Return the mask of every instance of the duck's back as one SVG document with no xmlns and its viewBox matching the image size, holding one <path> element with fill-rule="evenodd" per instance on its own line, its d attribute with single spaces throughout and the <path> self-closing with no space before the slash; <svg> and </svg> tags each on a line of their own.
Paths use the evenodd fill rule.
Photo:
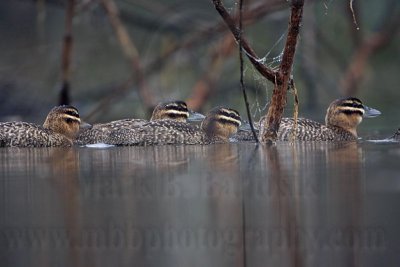
<svg viewBox="0 0 400 267">
<path fill-rule="evenodd" d="M 72 142 L 68 139 L 62 135 L 54 132 L 50 130 L 46 129 L 41 126 L 32 123 L 22 122 L 7 122 L 3 123 L 0 123 L 0 146 L 7 147 L 39 147 L 62 146 L 71 146 Z"/>
<path fill-rule="evenodd" d="M 159 120 L 148 122 L 139 127 L 118 129 L 111 132 L 109 138 L 105 143 L 116 145 L 140 145 L 142 146 L 151 145 L 186 144 L 201 144 L 205 142 L 205 136 L 199 128 L 198 126 L 192 125 L 185 122 L 180 122 L 172 120 Z"/>
<path fill-rule="evenodd" d="M 111 132 L 121 129 L 130 129 L 139 127 L 148 122 L 147 120 L 141 119 L 123 119 L 121 120 L 112 121 L 107 123 L 94 124 L 91 128 L 89 128 L 81 131 L 76 139 L 76 143 L 80 145 L 100 143 L 106 143 L 110 136 Z"/>
<path fill-rule="evenodd" d="M 301 141 L 347 141 L 356 140 L 356 137 L 349 132 L 343 129 L 336 127 L 328 127 L 318 122 L 308 119 L 302 118 L 298 118 L 295 139 Z M 294 128 L 295 120 L 292 118 L 282 118 L 282 119 L 278 133 L 278 140 L 283 141 L 287 141 L 291 140 L 292 133 Z"/>
<path fill-rule="evenodd" d="M 302 141 L 351 141 L 356 140 L 356 137 L 349 132 L 341 128 L 335 127 L 328 127 L 318 122 L 309 119 L 303 118 L 298 118 L 297 121 L 296 136 L 295 140 Z M 292 133 L 294 128 L 294 122 L 295 122 L 293 118 L 282 118 L 281 122 L 280 127 L 277 134 L 277 140 L 282 141 L 290 141 L 292 137 Z M 240 131 L 233 137 L 239 141 L 254 141 L 253 134 L 249 131 Z M 257 135 L 259 131 L 257 128 Z"/>
</svg>

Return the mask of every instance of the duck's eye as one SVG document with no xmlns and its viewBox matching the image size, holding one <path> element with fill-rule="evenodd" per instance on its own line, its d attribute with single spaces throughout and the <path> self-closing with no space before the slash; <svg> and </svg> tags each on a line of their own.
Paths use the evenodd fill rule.
<svg viewBox="0 0 400 267">
<path fill-rule="evenodd" d="M 73 119 L 69 118 L 65 118 L 65 120 L 64 118 L 65 122 L 69 124 L 73 122 Z"/>
</svg>

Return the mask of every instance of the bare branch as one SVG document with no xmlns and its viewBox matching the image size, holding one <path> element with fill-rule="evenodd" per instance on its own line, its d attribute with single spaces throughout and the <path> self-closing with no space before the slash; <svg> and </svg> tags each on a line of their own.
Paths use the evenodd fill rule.
<svg viewBox="0 0 400 267">
<path fill-rule="evenodd" d="M 123 50 L 126 56 L 131 60 L 133 71 L 137 80 L 138 84 L 139 94 L 143 103 L 147 109 L 151 109 L 155 103 L 154 97 L 149 89 L 145 80 L 138 52 L 136 47 L 130 37 L 125 27 L 119 17 L 119 12 L 114 0 L 102 0 L 102 3 L 108 15 L 111 24 L 115 32 Z"/>
<path fill-rule="evenodd" d="M 59 105 L 66 104 L 70 104 L 70 84 L 71 64 L 71 60 L 73 44 L 72 28 L 73 16 L 74 16 L 75 0 L 69 0 L 67 4 L 65 22 L 65 30 L 63 46 L 62 51 L 62 82 L 61 89 L 59 97 Z"/>
<path fill-rule="evenodd" d="M 262 143 L 271 143 L 276 140 L 279 127 L 286 102 L 286 95 L 288 86 L 291 82 L 290 76 L 291 74 L 297 42 L 303 11 L 304 0 L 293 0 L 292 2 L 288 33 L 281 63 L 278 71 L 281 83 L 282 84 L 275 83 L 274 89 L 270 105 L 266 117 L 263 121 L 263 127 L 261 127 L 260 138 Z"/>
<path fill-rule="evenodd" d="M 288 34 L 281 63 L 278 72 L 272 70 L 261 63 L 258 57 L 245 38 L 241 36 L 240 31 L 236 26 L 234 21 L 223 5 L 220 0 L 212 0 L 215 7 L 228 26 L 237 41 L 241 42 L 246 53 L 250 61 L 263 76 L 275 84 L 271 102 L 266 118 L 263 119 L 263 125 L 260 132 L 261 142 L 266 143 L 270 143 L 277 139 L 277 134 L 285 105 L 286 105 L 286 94 L 290 84 L 294 84 L 290 76 L 291 74 L 294 56 L 296 49 L 297 42 L 303 10 L 304 0 L 292 0 L 291 9 L 291 14 L 289 24 Z"/>
<path fill-rule="evenodd" d="M 251 130 L 253 134 L 253 136 L 257 144 L 259 141 L 253 125 L 252 117 L 251 117 L 249 105 L 246 92 L 246 88 L 245 86 L 243 76 L 244 78 L 244 70 L 243 65 L 244 67 L 243 58 L 243 54 L 242 39 L 241 37 L 243 33 L 242 18 L 243 8 L 243 4 L 244 0 L 238 0 L 240 1 L 239 8 L 239 49 L 240 71 L 240 83 L 246 108 L 247 115 L 250 125 Z"/>
<path fill-rule="evenodd" d="M 247 56 L 251 62 L 260 73 L 269 80 L 273 82 L 281 83 L 277 78 L 277 73 L 263 64 L 261 62 L 258 56 L 252 48 L 249 43 L 244 37 L 240 35 L 240 31 L 236 26 L 235 22 L 223 5 L 220 0 L 212 0 L 213 3 L 216 9 L 224 20 L 234 36 L 235 40 L 237 41 L 241 40 L 242 44 Z"/>
</svg>

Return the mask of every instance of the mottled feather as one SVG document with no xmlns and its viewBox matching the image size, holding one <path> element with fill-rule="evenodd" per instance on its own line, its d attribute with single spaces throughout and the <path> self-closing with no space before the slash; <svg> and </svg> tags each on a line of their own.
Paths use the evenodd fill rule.
<svg viewBox="0 0 400 267">
<path fill-rule="evenodd" d="M 45 147 L 60 146 L 64 147 L 72 145 L 72 140 L 68 139 L 64 135 L 57 133 L 38 125 L 32 123 L 22 122 L 7 122 L 5 123 L 0 123 L 0 145 L 4 147 Z"/>
<path fill-rule="evenodd" d="M 77 109 L 71 106 L 64 105 L 53 108 L 48 114 L 42 127 L 33 123 L 21 122 L 8 122 L 0 123 L 0 146 L 7 147 L 30 147 L 71 146 L 79 130 L 81 123 Z"/>
<path fill-rule="evenodd" d="M 377 116 L 381 113 L 374 109 L 369 108 L 363 105 L 359 99 L 352 97 L 348 97 L 350 98 L 338 99 L 332 102 L 328 108 L 325 119 L 325 125 L 315 121 L 303 118 L 298 118 L 296 131 L 294 134 L 295 140 L 306 141 L 350 141 L 357 140 L 357 133 L 356 128 L 362 120 L 362 117 L 373 117 Z M 295 122 L 293 118 L 282 118 L 280 126 L 277 135 L 277 140 L 284 141 L 288 141 L 292 139 Z M 239 141 L 254 141 L 254 138 L 251 132 L 242 130 L 237 133 L 233 138 Z M 260 126 L 261 121 L 255 125 L 257 133 Z"/>
<path fill-rule="evenodd" d="M 218 107 L 210 111 L 202 122 L 201 127 L 182 122 L 171 120 L 159 120 L 146 123 L 139 127 L 127 129 L 128 128 L 112 130 L 106 143 L 116 145 L 134 145 L 138 146 L 159 145 L 182 144 L 188 145 L 205 144 L 225 143 L 232 134 L 236 132 L 240 124 L 240 116 L 238 112 L 231 109 Z"/>
<path fill-rule="evenodd" d="M 115 135 L 115 132 L 121 130 L 121 133 L 126 131 L 128 135 L 129 129 L 135 129 L 149 122 L 148 120 L 140 119 L 123 119 L 121 120 L 117 120 L 105 123 L 94 124 L 91 128 L 81 131 L 78 136 L 75 143 L 79 145 L 93 144 L 98 143 L 105 143 L 110 142 L 111 134 Z M 189 110 L 185 102 L 177 100 L 179 101 L 162 102 L 157 105 L 154 109 L 150 121 L 161 120 L 168 119 L 176 121 L 186 122 L 189 116 Z"/>
</svg>

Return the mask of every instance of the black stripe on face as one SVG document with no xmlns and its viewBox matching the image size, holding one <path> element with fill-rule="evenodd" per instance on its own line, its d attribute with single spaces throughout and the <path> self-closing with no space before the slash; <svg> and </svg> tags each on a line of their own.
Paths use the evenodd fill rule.
<svg viewBox="0 0 400 267">
<path fill-rule="evenodd" d="M 357 102 L 344 102 L 340 104 L 340 107 L 350 107 L 355 108 L 364 109 L 363 105 L 361 103 Z"/>
<path fill-rule="evenodd" d="M 236 125 L 234 126 L 239 127 L 241 124 L 240 118 L 238 119 L 232 116 L 227 116 L 226 114 L 222 115 L 220 114 L 216 116 L 216 120 L 221 123 L 227 125 Z"/>
<path fill-rule="evenodd" d="M 69 115 L 65 115 L 63 119 L 64 119 L 65 122 L 70 123 L 71 123 L 75 122 L 80 124 L 81 122 L 82 121 L 78 118 L 74 116 L 71 116 L 68 114 Z"/>
<path fill-rule="evenodd" d="M 68 115 L 73 116 L 77 118 L 80 118 L 78 113 L 77 110 L 71 109 L 68 109 L 64 110 L 64 113 Z"/>
<path fill-rule="evenodd" d="M 80 123 L 80 120 L 75 120 L 70 118 L 66 118 L 65 120 L 68 124 L 71 123 L 75 122 L 76 123 Z"/>
<path fill-rule="evenodd" d="M 352 115 L 357 114 L 361 116 L 365 115 L 364 114 L 364 112 L 360 110 L 350 109 L 343 109 L 339 111 L 347 115 Z"/>
<path fill-rule="evenodd" d="M 75 107 L 67 105 L 63 105 L 55 108 L 59 113 L 62 113 L 79 118 L 79 114 L 77 109 Z"/>
<path fill-rule="evenodd" d="M 184 111 L 184 112 L 189 110 L 188 109 L 186 103 L 182 101 L 178 101 L 170 103 L 169 103 L 165 105 L 165 109 L 167 110 L 171 110 Z"/>
<path fill-rule="evenodd" d="M 223 124 L 226 125 L 235 125 L 236 127 L 240 127 L 241 123 L 239 121 L 235 121 L 226 119 L 220 117 L 218 120 L 218 122 Z"/>
<path fill-rule="evenodd" d="M 183 118 L 185 119 L 189 117 L 189 114 L 187 113 L 180 113 L 166 112 L 165 114 L 170 118 L 174 119 L 179 118 Z"/>
<path fill-rule="evenodd" d="M 340 102 L 339 100 L 338 106 L 345 107 L 350 107 L 363 109 L 363 105 L 361 101 L 358 98 L 350 97 L 349 98 L 343 99 Z"/>
<path fill-rule="evenodd" d="M 225 108 L 218 110 L 217 114 L 219 115 L 228 117 L 236 120 L 241 121 L 241 118 L 238 112 L 234 110 L 230 109 L 226 109 Z"/>
</svg>

